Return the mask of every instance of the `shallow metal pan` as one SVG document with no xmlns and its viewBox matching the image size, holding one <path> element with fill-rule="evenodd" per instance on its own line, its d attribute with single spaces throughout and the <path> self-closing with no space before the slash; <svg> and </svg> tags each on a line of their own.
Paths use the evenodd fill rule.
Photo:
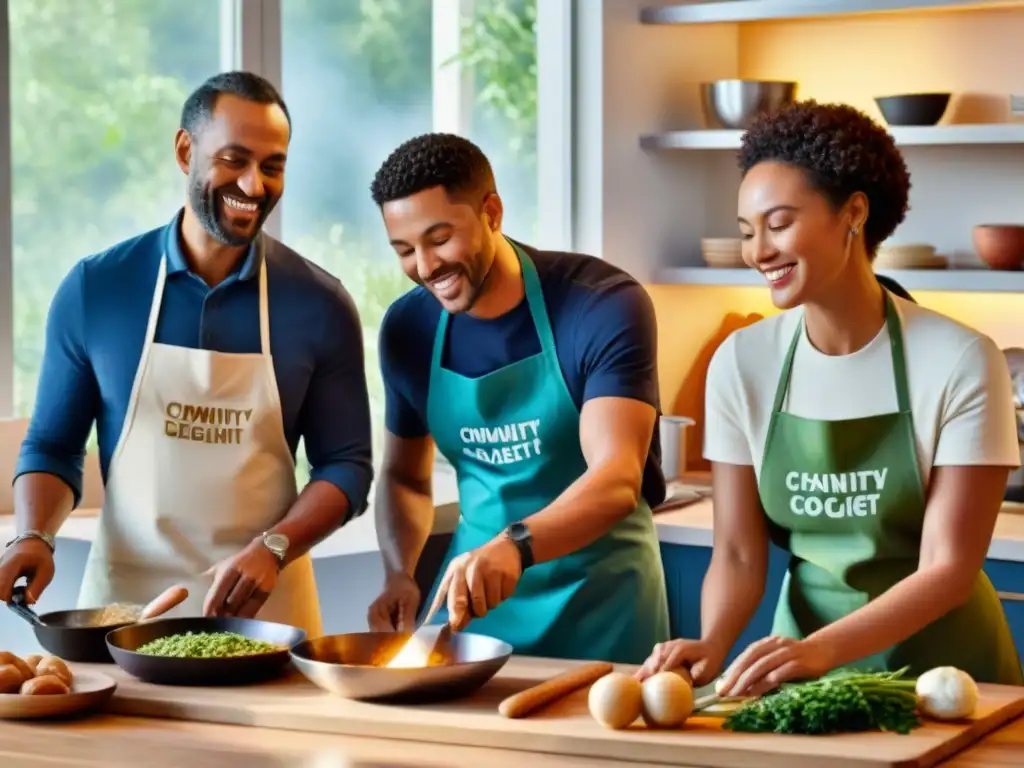
<svg viewBox="0 0 1024 768">
<path fill-rule="evenodd" d="M 386 666 L 412 637 L 412 633 L 377 633 L 368 632 L 325 636 L 307 640 L 295 646 L 291 652 L 292 663 L 309 679 L 324 690 L 350 699 L 412 703 L 422 703 L 455 699 L 469 695 L 487 683 L 507 662 L 513 651 L 509 644 L 491 637 L 469 633 L 454 632 L 439 651 L 444 660 L 436 665 L 412 668 L 390 668 Z M 440 626 L 420 629 L 417 637 L 426 639 L 428 648 L 436 641 Z"/>
<path fill-rule="evenodd" d="M 68 610 L 36 614 L 25 599 L 25 586 L 16 586 L 13 591 L 12 599 L 8 606 L 12 611 L 31 625 L 39 643 L 46 651 L 67 661 L 87 663 L 109 663 L 113 661 L 106 644 L 106 635 L 114 629 L 128 625 L 133 622 L 99 625 L 95 624 L 103 615 L 106 608 Z"/>
</svg>

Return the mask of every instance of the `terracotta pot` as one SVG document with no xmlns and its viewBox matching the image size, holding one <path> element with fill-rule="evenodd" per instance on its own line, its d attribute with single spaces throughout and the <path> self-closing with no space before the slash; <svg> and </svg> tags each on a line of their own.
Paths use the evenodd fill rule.
<svg viewBox="0 0 1024 768">
<path fill-rule="evenodd" d="M 1024 264 L 1024 224 L 1013 225 L 988 224 L 976 226 L 973 230 L 973 242 L 979 258 L 993 270 L 1020 270 Z"/>
</svg>

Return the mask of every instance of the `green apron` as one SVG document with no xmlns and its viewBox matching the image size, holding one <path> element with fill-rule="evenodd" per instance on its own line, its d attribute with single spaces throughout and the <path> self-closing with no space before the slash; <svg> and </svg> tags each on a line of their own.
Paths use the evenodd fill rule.
<svg viewBox="0 0 1024 768">
<path fill-rule="evenodd" d="M 588 469 L 579 441 L 580 414 L 563 379 L 538 274 L 530 258 L 515 246 L 522 266 L 525 295 L 542 350 L 537 354 L 477 378 L 463 377 L 441 366 L 449 315 L 442 311 L 434 342 L 427 408 L 428 426 L 437 446 L 457 472 L 461 516 L 441 570 L 424 605 L 430 605 L 444 571 L 454 557 L 488 543 L 510 525 L 546 508 Z M 513 595 L 481 619 L 473 619 L 466 631 L 495 637 L 511 644 L 517 654 L 642 664 L 656 643 L 669 640 L 669 621 L 664 573 L 651 509 L 643 499 L 636 509 L 597 541 L 572 554 L 525 569 Z M 441 609 L 434 621 L 447 621 L 447 610 Z"/>
<path fill-rule="evenodd" d="M 773 634 L 801 638 L 855 611 L 917 570 L 926 504 L 917 458 L 900 320 L 891 297 L 886 292 L 886 323 L 890 339 L 898 412 L 829 422 L 802 418 L 783 412 L 795 352 L 804 327 L 801 321 L 791 342 L 779 381 L 765 445 L 759 488 L 773 540 L 792 555 L 775 614 Z M 909 665 L 914 676 L 937 666 L 951 665 L 966 671 L 978 682 L 1024 685 L 1021 664 L 999 599 L 985 572 L 978 573 L 970 599 L 904 642 L 849 666 L 860 669 L 893 670 Z"/>
</svg>

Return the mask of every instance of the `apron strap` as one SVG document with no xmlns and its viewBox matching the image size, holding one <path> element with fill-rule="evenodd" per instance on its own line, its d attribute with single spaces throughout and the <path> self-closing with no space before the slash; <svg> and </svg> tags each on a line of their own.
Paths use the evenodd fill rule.
<svg viewBox="0 0 1024 768">
<path fill-rule="evenodd" d="M 905 358 L 904 343 L 901 325 L 894 301 L 889 291 L 885 289 L 886 307 L 886 323 L 889 330 L 894 377 L 897 392 L 898 406 L 900 412 L 909 414 L 911 410 Z"/>
<path fill-rule="evenodd" d="M 890 339 L 890 347 L 899 413 L 911 413 L 902 329 L 893 299 L 888 291 L 883 288 L 886 305 L 885 312 L 885 320 Z M 795 353 L 801 336 L 804 332 L 805 325 L 803 318 L 801 318 L 788 349 L 778 384 L 773 407 L 773 413 L 781 411 L 788 390 Z"/>
<path fill-rule="evenodd" d="M 549 352 L 555 351 L 554 336 L 546 309 L 541 283 L 535 266 L 527 254 L 517 245 L 509 240 L 519 258 L 524 284 L 525 296 L 542 350 Z"/>
<path fill-rule="evenodd" d="M 259 308 L 261 352 L 264 356 L 269 356 L 271 351 L 269 321 L 269 309 L 267 272 L 266 259 L 261 257 L 259 279 Z"/>
</svg>

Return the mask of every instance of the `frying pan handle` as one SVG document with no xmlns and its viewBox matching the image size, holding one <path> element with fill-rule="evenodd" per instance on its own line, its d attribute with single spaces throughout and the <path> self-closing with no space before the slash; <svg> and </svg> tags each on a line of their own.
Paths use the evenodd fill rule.
<svg viewBox="0 0 1024 768">
<path fill-rule="evenodd" d="M 7 606 L 16 614 L 29 623 L 35 626 L 45 626 L 40 618 L 32 609 L 28 604 L 25 595 L 25 586 L 15 586 L 12 591 L 12 600 Z"/>
</svg>

